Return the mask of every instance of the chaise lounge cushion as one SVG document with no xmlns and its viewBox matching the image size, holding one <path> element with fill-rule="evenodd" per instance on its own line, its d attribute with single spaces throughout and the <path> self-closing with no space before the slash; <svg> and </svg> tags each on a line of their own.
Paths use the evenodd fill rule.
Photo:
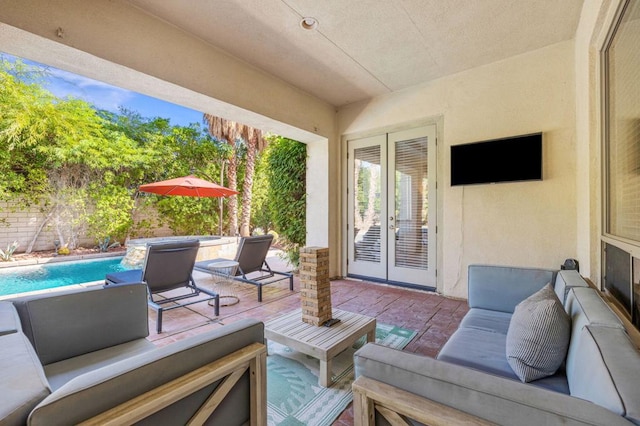
<svg viewBox="0 0 640 426">
<path fill-rule="evenodd" d="M 517 305 L 510 323 L 506 338 L 506 352 L 508 363 L 516 374 L 523 382 L 527 382 L 553 375 L 562 364 L 565 358 L 571 334 L 570 319 L 559 300 L 550 284 L 547 284 L 544 288 L 530 296 Z"/>
</svg>

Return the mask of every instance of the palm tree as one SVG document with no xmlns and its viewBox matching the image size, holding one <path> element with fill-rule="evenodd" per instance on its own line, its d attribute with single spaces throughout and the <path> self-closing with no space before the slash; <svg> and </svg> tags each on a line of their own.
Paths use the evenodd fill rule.
<svg viewBox="0 0 640 426">
<path fill-rule="evenodd" d="M 229 160 L 227 169 L 228 187 L 237 191 L 237 153 L 238 143 L 245 143 L 247 150 L 245 177 L 242 190 L 242 212 L 240 224 L 240 236 L 246 236 L 250 235 L 250 220 L 253 179 L 257 154 L 265 148 L 267 143 L 261 130 L 239 123 L 205 113 L 203 119 L 208 128 L 209 133 L 214 137 L 229 144 L 233 149 L 233 154 Z M 237 200 L 234 196 L 229 198 L 230 224 L 230 232 L 233 236 L 238 231 L 238 209 Z"/>
</svg>

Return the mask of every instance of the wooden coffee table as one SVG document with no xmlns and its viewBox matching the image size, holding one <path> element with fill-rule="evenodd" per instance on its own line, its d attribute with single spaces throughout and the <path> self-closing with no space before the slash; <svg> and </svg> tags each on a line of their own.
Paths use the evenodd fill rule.
<svg viewBox="0 0 640 426">
<path fill-rule="evenodd" d="M 319 384 L 324 387 L 330 386 L 332 382 L 331 377 L 331 363 L 333 358 L 344 350 L 351 346 L 362 336 L 367 335 L 367 342 L 375 342 L 376 319 L 362 315 L 336 309 L 332 309 L 332 318 L 340 319 L 340 322 L 330 327 L 316 326 L 302 322 L 301 308 L 266 322 L 265 327 L 265 338 L 279 343 L 310 356 L 320 360 Z"/>
</svg>

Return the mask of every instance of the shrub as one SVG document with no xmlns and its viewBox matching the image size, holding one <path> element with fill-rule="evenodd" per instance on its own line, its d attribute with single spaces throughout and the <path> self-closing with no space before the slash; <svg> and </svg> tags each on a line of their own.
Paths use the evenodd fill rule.
<svg viewBox="0 0 640 426">
<path fill-rule="evenodd" d="M 16 241 L 14 241 L 14 242 L 8 245 L 6 250 L 4 250 L 0 249 L 0 258 L 4 261 L 8 261 L 12 260 L 13 254 L 20 244 Z"/>
</svg>

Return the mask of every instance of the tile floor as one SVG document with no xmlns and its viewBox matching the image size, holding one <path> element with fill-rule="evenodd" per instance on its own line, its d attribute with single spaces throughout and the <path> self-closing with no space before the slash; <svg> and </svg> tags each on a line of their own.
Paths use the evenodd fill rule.
<svg viewBox="0 0 640 426">
<path fill-rule="evenodd" d="M 378 321 L 416 330 L 417 334 L 404 350 L 434 357 L 448 338 L 455 330 L 468 309 L 465 301 L 446 298 L 433 293 L 353 280 L 335 280 L 331 282 L 332 296 L 332 307 L 376 317 Z M 232 288 L 241 301 L 235 305 L 221 307 L 219 317 L 214 316 L 213 308 L 205 303 L 199 303 L 164 313 L 163 330 L 160 334 L 155 333 L 156 313 L 150 310 L 149 316 L 151 333 L 149 339 L 158 345 L 162 345 L 227 324 L 242 318 L 252 317 L 265 321 L 300 306 L 298 279 L 294 278 L 294 292 L 288 290 L 288 281 L 283 281 L 263 287 L 263 303 L 257 303 L 257 288 L 251 284 L 236 283 Z M 353 424 L 353 414 L 351 404 L 332 425 L 344 426 Z M 215 284 L 211 275 L 194 271 L 194 278 L 199 285 L 211 287 Z"/>
</svg>

